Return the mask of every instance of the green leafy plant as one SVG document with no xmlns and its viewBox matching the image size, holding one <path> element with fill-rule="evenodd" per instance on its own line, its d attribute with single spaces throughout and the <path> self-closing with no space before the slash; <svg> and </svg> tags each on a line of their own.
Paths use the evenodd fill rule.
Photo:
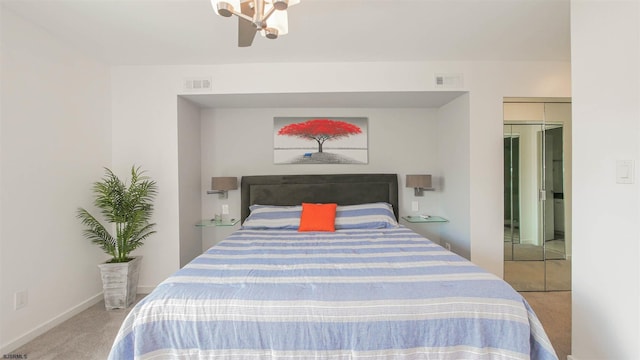
<svg viewBox="0 0 640 360">
<path fill-rule="evenodd" d="M 114 235 L 95 217 L 82 207 L 78 209 L 77 216 L 87 228 L 83 232 L 86 238 L 99 246 L 113 258 L 107 262 L 114 263 L 130 262 L 129 253 L 141 246 L 146 239 L 156 231 L 152 229 L 156 224 L 150 222 L 153 210 L 153 201 L 157 193 L 157 186 L 155 182 L 146 176 L 140 168 L 133 166 L 131 170 L 131 179 L 128 185 L 122 181 L 109 169 L 105 168 L 106 175 L 99 181 L 94 183 L 93 190 L 95 197 L 94 204 L 99 210 L 102 216 L 114 231 Z"/>
</svg>

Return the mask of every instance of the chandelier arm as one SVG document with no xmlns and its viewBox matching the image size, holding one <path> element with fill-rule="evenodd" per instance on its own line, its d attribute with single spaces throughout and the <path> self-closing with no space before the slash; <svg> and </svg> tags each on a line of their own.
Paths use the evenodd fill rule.
<svg viewBox="0 0 640 360">
<path fill-rule="evenodd" d="M 265 14 L 263 16 L 261 20 L 264 21 L 265 21 L 276 11 L 275 7 L 271 7 L 269 11 Z"/>
<path fill-rule="evenodd" d="M 253 18 L 254 23 L 256 23 L 261 22 L 263 18 L 264 8 L 264 0 L 253 0 L 255 14 L 254 12 L 254 20 Z"/>
<path fill-rule="evenodd" d="M 253 18 L 242 13 L 240 13 L 234 10 L 233 12 L 232 10 L 232 14 L 238 16 L 238 17 L 248 21 L 252 23 L 254 22 L 254 20 Z"/>
</svg>

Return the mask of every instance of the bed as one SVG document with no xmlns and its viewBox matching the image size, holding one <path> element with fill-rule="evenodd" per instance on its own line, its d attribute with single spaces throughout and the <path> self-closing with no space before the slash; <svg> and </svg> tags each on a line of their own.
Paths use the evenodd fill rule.
<svg viewBox="0 0 640 360">
<path fill-rule="evenodd" d="M 557 359 L 543 328 L 527 302 L 504 281 L 410 230 L 398 224 L 398 187 L 396 174 L 249 176 L 241 179 L 242 228 L 192 261 L 167 279 L 133 308 L 123 323 L 110 353 L 112 359 Z"/>
</svg>

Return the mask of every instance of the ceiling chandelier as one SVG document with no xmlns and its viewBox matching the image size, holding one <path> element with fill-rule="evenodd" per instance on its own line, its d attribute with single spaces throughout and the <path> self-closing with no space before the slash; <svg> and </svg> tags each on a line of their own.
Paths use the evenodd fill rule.
<svg viewBox="0 0 640 360">
<path fill-rule="evenodd" d="M 225 17 L 237 16 L 239 20 L 238 33 L 238 47 L 246 47 L 251 45 L 256 33 L 259 32 L 265 37 L 271 39 L 275 39 L 288 33 L 288 22 L 287 11 L 288 7 L 298 4 L 301 0 L 229 0 L 223 1 L 211 0 L 212 7 L 218 15 Z"/>
</svg>

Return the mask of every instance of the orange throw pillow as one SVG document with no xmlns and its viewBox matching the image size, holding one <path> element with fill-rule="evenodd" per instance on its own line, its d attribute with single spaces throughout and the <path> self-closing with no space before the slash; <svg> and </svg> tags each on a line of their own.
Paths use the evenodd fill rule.
<svg viewBox="0 0 640 360">
<path fill-rule="evenodd" d="M 318 231 L 335 232 L 335 221 L 337 204 L 333 203 L 325 204 L 302 203 L 302 209 L 300 223 L 298 231 L 302 232 L 305 231 Z"/>
</svg>

